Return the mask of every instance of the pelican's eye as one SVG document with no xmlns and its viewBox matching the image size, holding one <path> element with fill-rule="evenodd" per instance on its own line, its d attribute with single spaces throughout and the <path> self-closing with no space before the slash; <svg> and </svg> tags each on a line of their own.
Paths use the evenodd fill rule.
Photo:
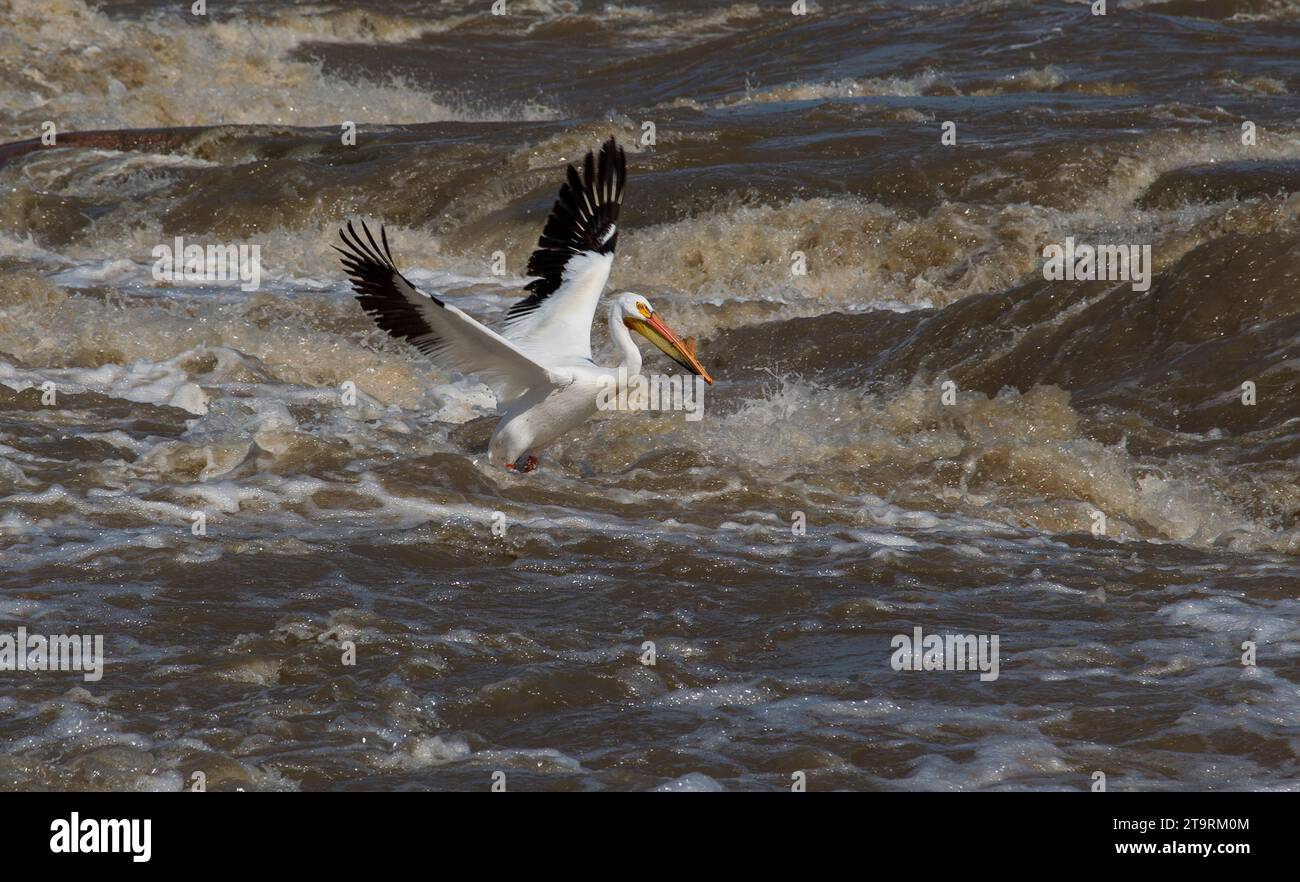
<svg viewBox="0 0 1300 882">
<path fill-rule="evenodd" d="M 649 318 L 651 314 L 651 309 L 648 303 L 642 301 L 638 301 L 635 306 L 644 318 Z"/>
</svg>

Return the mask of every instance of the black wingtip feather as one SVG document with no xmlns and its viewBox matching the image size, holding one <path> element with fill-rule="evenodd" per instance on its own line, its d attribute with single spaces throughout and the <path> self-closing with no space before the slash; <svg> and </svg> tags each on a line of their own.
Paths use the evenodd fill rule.
<svg viewBox="0 0 1300 882">
<path fill-rule="evenodd" d="M 395 338 L 406 340 L 428 355 L 436 355 L 442 344 L 419 311 L 418 304 L 410 300 L 399 288 L 398 280 L 414 293 L 414 287 L 396 268 L 383 225 L 378 243 L 364 221 L 360 222 L 365 239 L 360 236 L 350 220 L 339 231 L 339 236 L 345 247 L 331 246 L 342 255 L 341 262 L 351 281 L 360 305 L 379 327 Z M 430 296 L 428 300 L 440 307 L 444 305 L 438 298 Z"/>
<path fill-rule="evenodd" d="M 581 175 L 571 163 L 566 170 L 566 177 L 527 267 L 527 274 L 538 277 L 526 286 L 531 295 L 511 306 L 506 321 L 531 313 L 559 288 L 565 266 L 573 256 L 587 252 L 605 254 L 615 252 L 618 236 L 617 221 L 626 178 L 626 159 L 624 151 L 612 136 L 600 147 L 599 158 L 590 150 L 584 158 Z"/>
</svg>

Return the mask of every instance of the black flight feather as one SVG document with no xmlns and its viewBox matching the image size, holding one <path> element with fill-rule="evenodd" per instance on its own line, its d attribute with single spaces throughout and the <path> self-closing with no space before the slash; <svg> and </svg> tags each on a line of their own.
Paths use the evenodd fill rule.
<svg viewBox="0 0 1300 882">
<path fill-rule="evenodd" d="M 361 226 L 365 236 L 364 241 L 348 221 L 346 230 L 340 229 L 339 235 L 347 249 L 330 246 L 343 255 L 341 261 L 356 291 L 356 298 L 366 313 L 371 316 L 379 327 L 393 337 L 405 340 L 430 356 L 436 355 L 443 344 L 420 312 L 419 303 L 401 290 L 402 284 L 415 296 L 441 308 L 445 304 L 437 298 L 420 294 L 395 266 L 383 226 L 378 244 L 363 220 Z"/>
<path fill-rule="evenodd" d="M 525 315 L 536 309 L 560 287 L 565 266 L 573 256 L 589 252 L 608 254 L 614 252 L 618 237 L 617 222 L 626 176 L 626 163 L 624 151 L 611 136 L 601 147 L 598 161 L 591 151 L 585 155 L 582 175 L 571 165 L 567 166 L 566 181 L 562 186 L 527 267 L 527 274 L 538 277 L 525 287 L 531 294 L 514 304 L 507 313 L 506 322 Z"/>
</svg>

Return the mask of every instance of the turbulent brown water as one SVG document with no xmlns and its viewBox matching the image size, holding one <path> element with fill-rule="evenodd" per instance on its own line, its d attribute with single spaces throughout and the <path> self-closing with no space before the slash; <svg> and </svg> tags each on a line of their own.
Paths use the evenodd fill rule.
<svg viewBox="0 0 1300 882">
<path fill-rule="evenodd" d="M 1282 0 L 1112 1 L 1105 17 L 1073 2 L 815 2 L 799 17 L 784 3 L 509 1 L 502 17 L 486 1 L 360 5 L 213 4 L 204 18 L 177 4 L 3 0 L 0 12 L 0 178 L 0 634 L 102 634 L 107 661 L 98 682 L 74 672 L 0 671 L 0 787 L 179 790 L 200 770 L 211 789 L 486 788 L 501 770 L 511 789 L 781 789 L 801 770 L 811 789 L 1088 789 L 1099 770 L 1111 789 L 1297 789 L 1300 744 L 1300 5 Z M 488 468 L 483 451 L 495 406 L 487 387 L 437 368 L 375 330 L 356 305 L 329 243 L 346 216 L 382 220 L 413 282 L 493 321 L 520 295 L 528 256 L 567 163 L 611 134 L 628 146 L 630 175 L 611 290 L 644 292 L 677 330 L 693 334 L 714 377 L 700 422 L 676 413 L 603 415 L 547 450 L 531 476 Z M 174 240 L 260 246 L 261 289 L 155 281 L 151 249 Z M 1066 241 L 1151 245 L 1152 283 L 1046 280 L 1042 248 Z M 894 670 L 892 637 L 924 633 L 998 635 L 1001 673 Z M 59 134 L 53 149 L 36 142 L 48 120 Z M 358 124 L 356 146 L 342 144 L 342 122 Z M 615 360 L 600 328 L 597 360 Z"/>
</svg>

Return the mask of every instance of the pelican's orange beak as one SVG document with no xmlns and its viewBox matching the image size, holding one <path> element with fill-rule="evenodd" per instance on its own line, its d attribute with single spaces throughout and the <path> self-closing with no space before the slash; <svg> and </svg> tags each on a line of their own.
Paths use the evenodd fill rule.
<svg viewBox="0 0 1300 882">
<path fill-rule="evenodd" d="M 645 337 L 670 358 L 693 374 L 700 376 L 709 384 L 713 383 L 712 378 L 696 357 L 694 338 L 680 339 L 654 312 L 643 319 L 624 318 L 625 325 Z"/>
</svg>

